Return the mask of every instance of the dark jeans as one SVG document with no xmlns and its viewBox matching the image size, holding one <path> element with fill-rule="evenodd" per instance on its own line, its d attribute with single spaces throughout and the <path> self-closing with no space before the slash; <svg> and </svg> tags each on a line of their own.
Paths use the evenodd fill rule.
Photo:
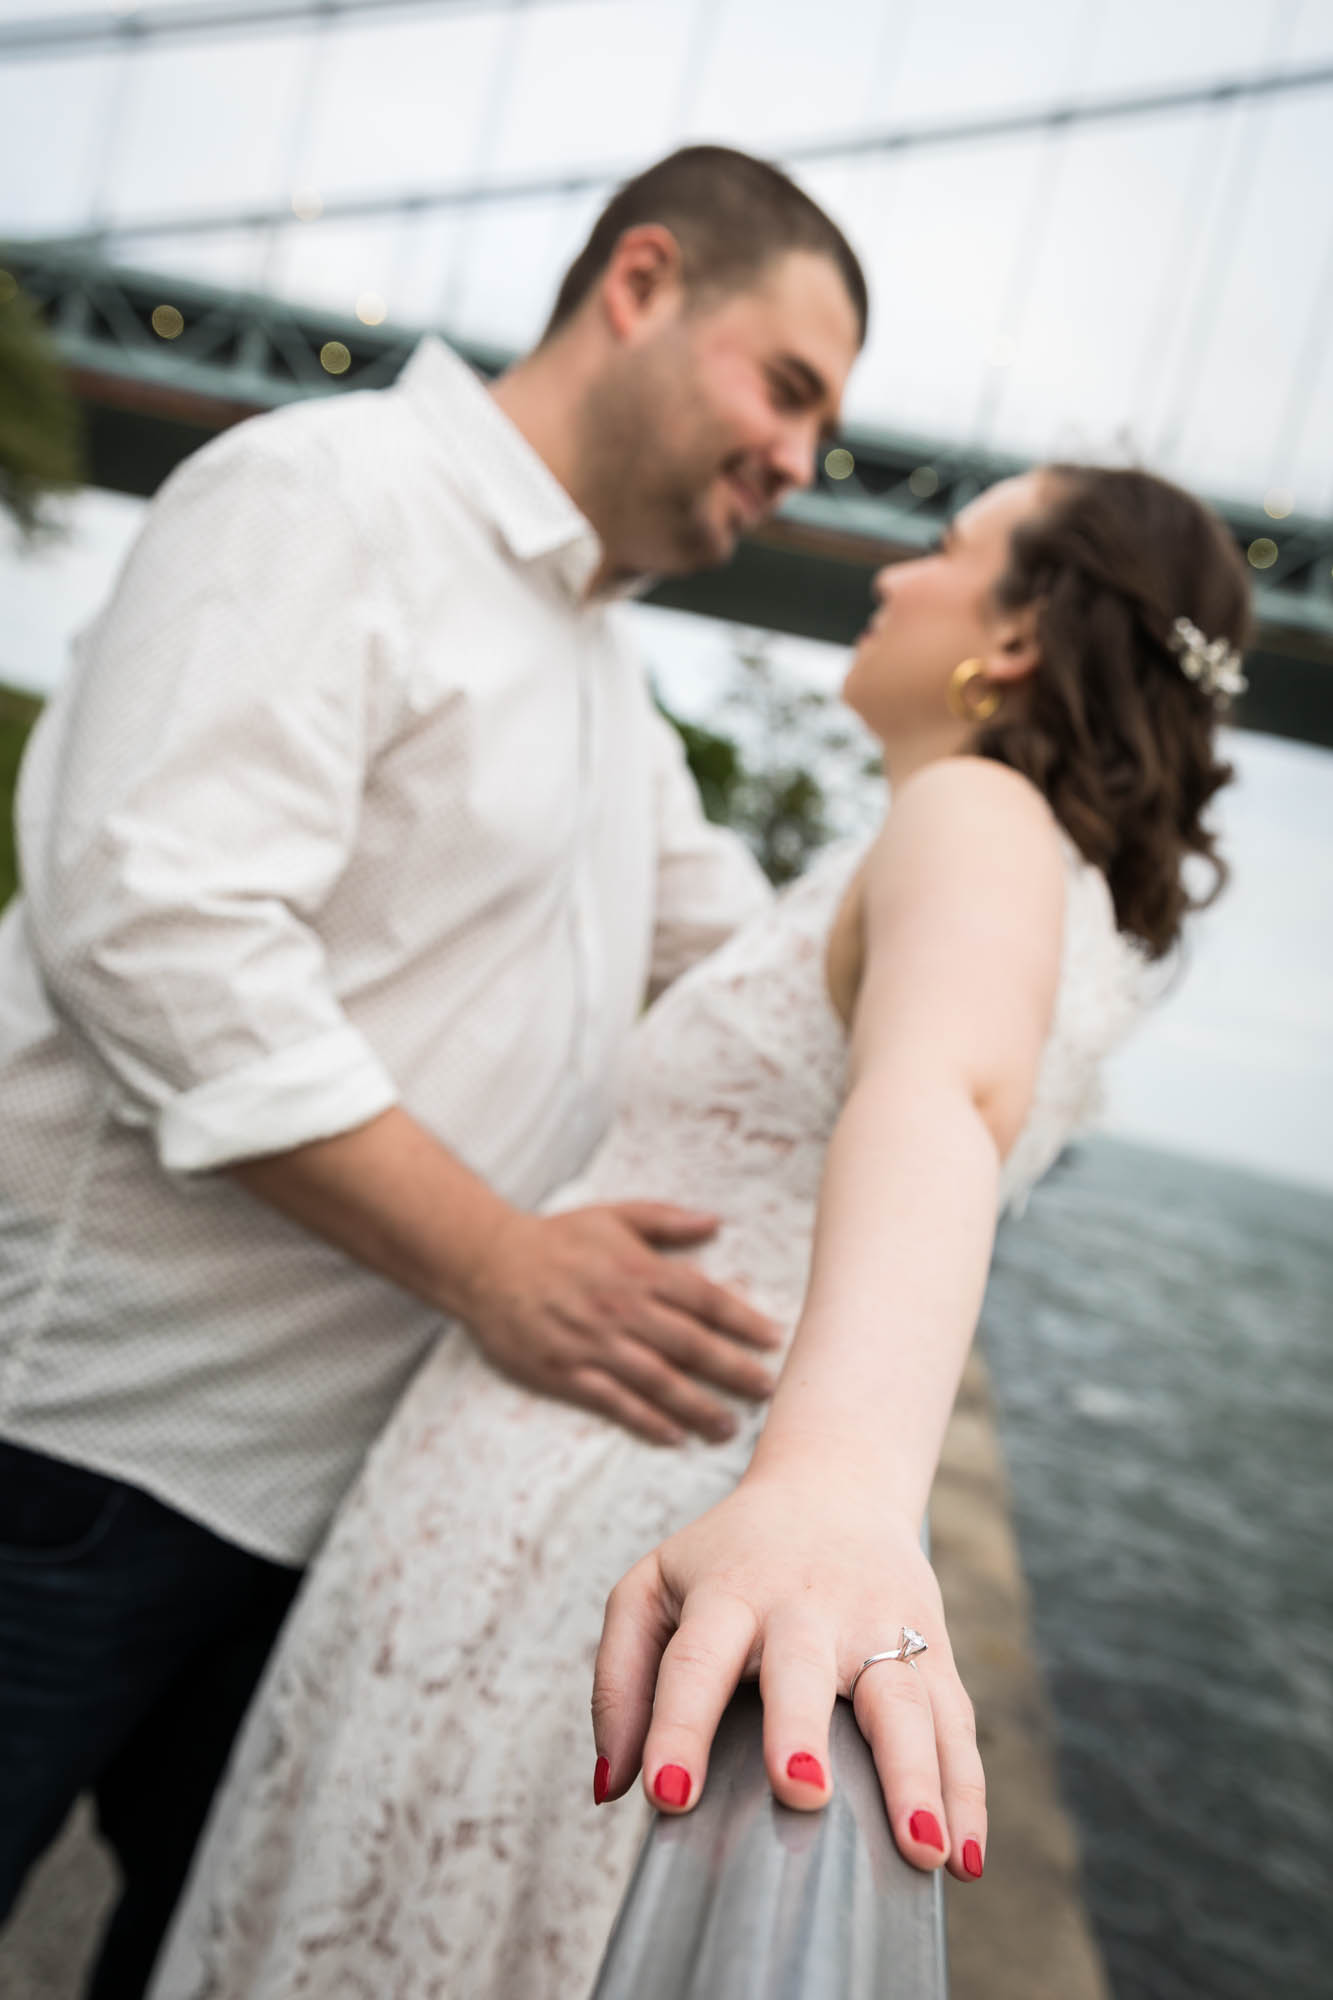
<svg viewBox="0 0 1333 2000">
<path fill-rule="evenodd" d="M 8 1913 L 28 1869 L 55 1836 L 79 1792 L 93 1792 L 100 1828 L 119 1860 L 125 1888 L 103 1939 L 88 2000 L 139 2000 L 149 1975 L 240 1720 L 301 1577 L 299 1571 L 248 1553 L 132 1486 L 0 1440 L 0 1923 Z"/>
</svg>

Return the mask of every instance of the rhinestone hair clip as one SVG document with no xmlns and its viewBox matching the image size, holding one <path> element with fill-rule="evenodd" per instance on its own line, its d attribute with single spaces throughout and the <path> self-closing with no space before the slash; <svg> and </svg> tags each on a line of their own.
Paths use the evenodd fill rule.
<svg viewBox="0 0 1333 2000">
<path fill-rule="evenodd" d="M 1202 631 L 1184 616 L 1175 619 L 1168 645 L 1178 656 L 1182 672 L 1213 699 L 1219 709 L 1226 709 L 1232 698 L 1245 694 L 1248 684 L 1241 671 L 1241 654 L 1224 639 L 1208 641 Z"/>
</svg>

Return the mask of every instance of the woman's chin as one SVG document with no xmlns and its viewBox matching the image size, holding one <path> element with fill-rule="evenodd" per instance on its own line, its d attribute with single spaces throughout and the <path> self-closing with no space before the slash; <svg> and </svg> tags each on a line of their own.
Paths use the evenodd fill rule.
<svg viewBox="0 0 1333 2000">
<path fill-rule="evenodd" d="M 841 701 L 854 712 L 864 718 L 859 699 L 861 683 L 862 661 L 862 645 L 858 645 L 852 656 L 839 691 Z"/>
<path fill-rule="evenodd" d="M 872 700 L 868 708 L 861 698 L 865 691 L 860 681 L 856 659 L 854 657 L 839 691 L 839 697 L 843 705 L 853 713 L 876 740 L 883 751 L 887 749 L 887 739 L 884 725 L 885 717 L 876 711 L 877 705 Z"/>
</svg>

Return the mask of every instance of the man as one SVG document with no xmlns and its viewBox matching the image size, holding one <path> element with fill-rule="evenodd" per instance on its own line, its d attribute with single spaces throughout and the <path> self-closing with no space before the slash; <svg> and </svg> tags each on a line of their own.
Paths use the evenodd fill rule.
<svg viewBox="0 0 1333 2000">
<path fill-rule="evenodd" d="M 488 393 L 439 342 L 423 342 L 395 389 L 290 408 L 229 432 L 177 471 L 157 500 L 110 603 L 81 643 L 72 679 L 36 731 L 19 798 L 25 895 L 0 926 L 0 1625 L 1 1911 L 78 1791 L 89 1786 L 128 1883 L 91 1989 L 100 1999 L 140 1992 L 227 1748 L 301 1569 L 444 1312 L 462 1318 L 500 1369 L 666 1443 L 730 1428 L 711 1387 L 763 1395 L 767 1323 L 666 1251 L 702 1239 L 717 1222 L 642 1200 L 539 1217 L 530 1211 L 586 1158 L 607 1116 L 619 1052 L 642 1000 L 762 904 L 763 883 L 737 843 L 705 824 L 672 734 L 654 713 L 609 601 L 645 577 L 727 560 L 740 534 L 809 477 L 865 329 L 865 287 L 853 254 L 831 222 L 774 169 L 722 148 L 690 148 L 621 189 L 566 278 L 542 343 Z"/>
</svg>

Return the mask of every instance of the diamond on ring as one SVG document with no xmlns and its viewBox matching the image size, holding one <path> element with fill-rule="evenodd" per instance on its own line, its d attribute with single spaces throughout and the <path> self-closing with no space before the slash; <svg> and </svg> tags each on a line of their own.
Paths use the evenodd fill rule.
<svg viewBox="0 0 1333 2000">
<path fill-rule="evenodd" d="M 927 1642 L 922 1634 L 913 1628 L 905 1626 L 901 1628 L 899 1647 L 901 1657 L 910 1662 L 913 1656 L 928 1650 Z"/>
<path fill-rule="evenodd" d="M 914 1628 L 905 1625 L 900 1628 L 898 1643 L 894 1648 L 870 1655 L 863 1662 L 853 1677 L 848 1693 L 849 1700 L 853 1698 L 856 1686 L 862 1674 L 873 1665 L 884 1661 L 903 1662 L 916 1671 L 915 1656 L 928 1650 L 928 1644 L 923 1635 Z"/>
</svg>

